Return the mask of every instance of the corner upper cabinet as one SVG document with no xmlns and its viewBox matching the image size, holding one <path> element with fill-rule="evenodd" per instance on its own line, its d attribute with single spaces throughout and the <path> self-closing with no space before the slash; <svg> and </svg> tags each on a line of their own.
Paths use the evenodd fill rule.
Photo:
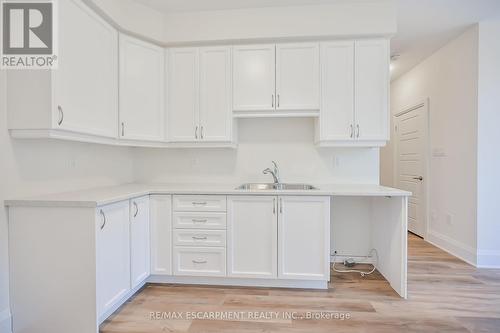
<svg viewBox="0 0 500 333">
<path fill-rule="evenodd" d="M 59 27 L 58 68 L 50 70 L 7 70 L 8 126 L 13 137 L 38 137 L 65 136 L 69 139 L 88 141 L 97 140 L 91 137 L 116 138 L 118 133 L 118 32 L 81 1 L 70 0 L 59 2 L 58 17 Z"/>
<path fill-rule="evenodd" d="M 168 136 L 170 142 L 207 143 L 232 143 L 233 139 L 232 128 L 232 119 L 231 100 L 232 92 L 231 69 L 231 47 L 219 47 L 185 48 L 174 48 L 168 50 L 169 68 L 168 98 L 169 102 L 167 110 Z"/>
<path fill-rule="evenodd" d="M 389 78 L 389 41 L 384 39 L 369 39 L 358 41 L 338 41 L 321 43 L 321 98 L 320 115 L 316 125 L 316 143 L 322 146 L 383 146 L 389 138 L 388 130 L 389 120 L 388 98 Z"/>
<path fill-rule="evenodd" d="M 120 125 L 119 130 L 120 138 L 125 139 L 144 141 L 164 141 L 165 137 L 164 132 L 164 96 L 165 92 L 164 85 L 165 78 L 164 57 L 164 49 L 152 44 L 120 33 L 120 97 L 119 110 Z"/>
</svg>

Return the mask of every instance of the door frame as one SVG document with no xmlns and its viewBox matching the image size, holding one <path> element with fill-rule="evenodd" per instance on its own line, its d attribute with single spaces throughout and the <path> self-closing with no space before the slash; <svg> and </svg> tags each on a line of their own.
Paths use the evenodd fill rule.
<svg viewBox="0 0 500 333">
<path fill-rule="evenodd" d="M 410 104 L 410 106 L 404 108 L 400 111 L 393 115 L 393 125 L 392 129 L 394 134 L 393 165 L 393 183 L 396 188 L 397 184 L 398 164 L 398 141 L 396 137 L 397 128 L 396 121 L 398 117 L 419 108 L 423 107 L 422 114 L 424 118 L 424 136 L 425 140 L 424 145 L 424 156 L 425 160 L 423 163 L 423 174 L 424 182 L 422 190 L 425 196 L 424 205 L 424 227 L 423 238 L 427 240 L 429 229 L 429 220 L 430 216 L 429 211 L 429 185 L 431 181 L 430 174 L 430 106 L 430 98 L 425 98 L 419 102 Z"/>
</svg>

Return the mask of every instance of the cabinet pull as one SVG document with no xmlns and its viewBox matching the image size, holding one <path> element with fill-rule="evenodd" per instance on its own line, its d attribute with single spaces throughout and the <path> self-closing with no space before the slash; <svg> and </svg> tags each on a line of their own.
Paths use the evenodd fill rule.
<svg viewBox="0 0 500 333">
<path fill-rule="evenodd" d="M 207 221 L 207 219 L 192 219 L 192 222 L 197 223 L 206 223 Z"/>
<path fill-rule="evenodd" d="M 207 240 L 207 236 L 202 237 L 192 236 L 192 239 L 195 240 Z"/>
<path fill-rule="evenodd" d="M 64 113 L 62 108 L 59 104 L 57 108 L 59 113 L 59 118 L 58 125 L 60 126 L 62 123 L 64 119 Z"/>
<path fill-rule="evenodd" d="M 360 128 L 358 123 L 357 127 L 357 131 L 356 138 L 359 138 L 360 134 Z"/>
<path fill-rule="evenodd" d="M 277 213 L 276 212 L 276 200 L 277 199 L 273 198 L 273 214 Z"/>
<path fill-rule="evenodd" d="M 195 139 L 198 139 L 198 126 L 196 126 L 195 129 Z"/>
<path fill-rule="evenodd" d="M 282 213 L 283 212 L 282 207 L 283 206 L 282 202 L 282 198 L 280 198 L 280 202 L 279 203 L 280 207 L 279 212 Z"/>
<path fill-rule="evenodd" d="M 277 106 L 279 109 L 280 105 L 280 96 L 281 95 L 277 94 Z"/>
<path fill-rule="evenodd" d="M 193 263 L 198 264 L 206 264 L 207 263 L 206 259 L 205 261 L 197 260 L 192 260 Z"/>
<path fill-rule="evenodd" d="M 101 230 L 105 227 L 106 223 L 106 216 L 102 209 L 100 211 L 100 215 L 102 216 L 103 220 L 103 222 L 100 228 Z"/>
<path fill-rule="evenodd" d="M 133 218 L 137 217 L 139 210 L 138 205 L 134 200 L 133 204 L 135 208 L 136 211 L 135 212 L 133 216 L 135 217 Z"/>
<path fill-rule="evenodd" d="M 204 127 L 202 126 L 201 125 L 200 132 L 201 139 L 204 139 Z"/>
<path fill-rule="evenodd" d="M 354 134 L 354 129 L 352 123 L 350 126 L 350 138 L 353 138 Z"/>
<path fill-rule="evenodd" d="M 192 202 L 192 205 L 207 205 L 207 202 Z"/>
<path fill-rule="evenodd" d="M 272 94 L 272 106 L 274 109 L 274 94 Z"/>
<path fill-rule="evenodd" d="M 124 122 L 122 122 L 121 125 L 121 135 L 123 138 L 124 134 Z"/>
</svg>

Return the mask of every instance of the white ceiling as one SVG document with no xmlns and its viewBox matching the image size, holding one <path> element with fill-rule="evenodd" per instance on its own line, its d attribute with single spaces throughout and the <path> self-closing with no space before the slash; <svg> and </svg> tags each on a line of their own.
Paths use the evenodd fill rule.
<svg viewBox="0 0 500 333">
<path fill-rule="evenodd" d="M 412 68 L 469 27 L 473 24 L 483 20 L 495 18 L 500 19 L 500 0 L 397 0 L 398 14 L 398 34 L 392 39 L 391 54 L 398 54 L 402 56 L 392 64 L 392 79 L 396 78 Z M 173 12 L 215 10 L 278 6 L 309 5 L 348 2 L 378 1 L 376 0 L 135 0 L 138 2 L 163 12 Z"/>
</svg>

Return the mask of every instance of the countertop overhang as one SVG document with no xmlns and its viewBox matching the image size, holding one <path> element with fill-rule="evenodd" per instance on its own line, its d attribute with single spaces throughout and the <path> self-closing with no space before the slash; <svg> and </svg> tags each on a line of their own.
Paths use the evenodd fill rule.
<svg viewBox="0 0 500 333">
<path fill-rule="evenodd" d="M 5 206 L 66 207 L 96 207 L 120 201 L 147 195 L 175 194 L 208 195 L 289 195 L 312 196 L 367 196 L 374 197 L 378 196 L 399 197 L 411 196 L 411 192 L 383 186 L 370 184 L 312 184 L 318 189 L 314 190 L 241 190 L 235 188 L 240 184 L 145 184 L 131 183 L 116 186 L 95 188 L 90 189 L 20 198 L 5 200 Z"/>
</svg>

